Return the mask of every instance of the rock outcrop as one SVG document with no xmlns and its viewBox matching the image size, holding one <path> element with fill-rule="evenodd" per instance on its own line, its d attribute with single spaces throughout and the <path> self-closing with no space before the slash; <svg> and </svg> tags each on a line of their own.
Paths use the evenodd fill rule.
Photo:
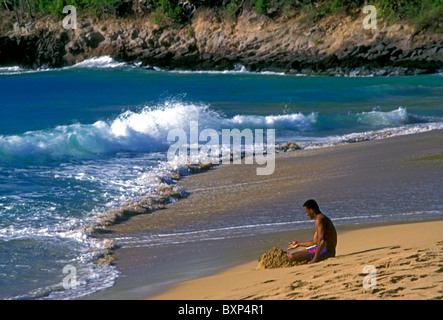
<svg viewBox="0 0 443 320">
<path fill-rule="evenodd" d="M 443 35 L 427 31 L 418 32 L 406 24 L 396 24 L 389 26 L 384 21 L 379 21 L 376 29 L 364 30 L 362 23 L 365 15 L 357 9 L 352 13 L 331 15 L 316 22 L 306 21 L 300 13 L 291 17 L 283 16 L 272 18 L 257 14 L 252 10 L 244 10 L 237 18 L 228 18 L 219 9 L 199 8 L 187 25 L 158 26 L 149 18 L 82 18 L 77 22 L 78 30 L 66 30 L 62 28 L 62 22 L 47 16 L 31 30 L 12 30 L 0 36 L 0 65 L 20 65 L 35 68 L 42 67 L 58 67 L 72 65 L 91 57 L 108 55 L 119 61 L 136 62 L 143 66 L 160 67 L 166 69 L 207 70 L 223 70 L 234 69 L 234 64 L 240 64 L 250 71 L 275 71 L 293 73 L 337 75 L 397 75 L 433 73 L 443 67 Z M 10 13 L 2 12 L 3 17 Z"/>
</svg>

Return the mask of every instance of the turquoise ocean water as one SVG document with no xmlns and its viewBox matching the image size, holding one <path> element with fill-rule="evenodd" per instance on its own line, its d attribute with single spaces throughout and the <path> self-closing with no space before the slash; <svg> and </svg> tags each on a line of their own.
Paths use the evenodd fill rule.
<svg viewBox="0 0 443 320">
<path fill-rule="evenodd" d="M 98 214 L 134 198 L 155 188 L 156 179 L 171 167 L 167 162 L 166 153 L 171 143 L 166 139 L 169 131 L 176 128 L 189 129 L 190 121 L 198 121 L 200 128 L 225 129 L 276 129 L 276 143 L 294 141 L 309 149 L 313 141 L 317 147 L 368 139 L 381 139 L 387 136 L 409 134 L 443 128 L 443 76 L 439 74 L 405 77 L 323 77 L 269 73 L 251 73 L 238 66 L 235 70 L 223 72 L 167 72 L 159 69 L 153 70 L 117 62 L 107 57 L 88 60 L 73 67 L 50 70 L 27 70 L 17 67 L 0 67 L 0 299 L 69 299 L 78 298 L 113 285 L 119 274 L 115 267 L 98 265 L 92 262 L 106 250 L 105 245 L 83 230 L 84 226 L 95 221 Z M 422 219 L 443 216 L 443 203 L 435 203 L 431 209 L 415 217 L 410 207 L 395 217 L 368 216 L 358 212 L 353 223 L 385 221 L 391 219 Z M 65 290 L 63 267 L 75 264 L 79 283 L 75 290 Z M 210 226 L 211 230 L 234 231 L 241 226 L 226 221 Z M 183 243 L 205 235 L 198 230 L 177 234 Z M 273 229 L 285 228 L 284 221 L 272 225 Z M 273 223 L 263 220 L 263 231 Z"/>
</svg>

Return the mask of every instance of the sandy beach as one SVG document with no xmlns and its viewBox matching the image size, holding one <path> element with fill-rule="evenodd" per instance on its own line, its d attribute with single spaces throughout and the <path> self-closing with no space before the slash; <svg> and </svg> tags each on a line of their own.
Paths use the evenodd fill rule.
<svg viewBox="0 0 443 320">
<path fill-rule="evenodd" d="M 426 222 L 383 226 L 350 231 L 339 234 L 339 240 L 336 257 L 318 263 L 271 269 L 259 269 L 257 260 L 226 270 L 215 275 L 182 283 L 162 294 L 151 297 L 150 299 L 187 300 L 226 300 L 240 300 L 273 299 L 277 300 L 300 299 L 443 299 L 443 221 Z M 365 288 L 363 281 L 372 275 L 376 278 L 375 284 L 368 280 Z M 365 266 L 372 266 L 371 273 L 363 270 Z"/>
<path fill-rule="evenodd" d="M 110 232 L 102 237 L 123 237 L 133 239 L 133 244 L 114 251 L 115 263 L 121 274 L 113 288 L 94 294 L 91 299 L 277 299 L 441 299 L 443 295 L 442 255 L 443 243 L 443 224 L 439 207 L 442 195 L 443 137 L 441 130 L 428 132 L 325 148 L 277 154 L 275 172 L 270 176 L 259 176 L 255 174 L 256 165 L 223 165 L 202 173 L 188 176 L 178 182 L 177 186 L 189 192 L 189 196 L 153 214 L 135 216 L 124 222 L 110 227 Z M 312 240 L 314 224 L 305 216 L 301 204 L 310 197 L 318 200 L 322 211 L 333 220 L 339 235 L 336 257 L 313 265 L 301 265 L 287 268 L 256 270 L 259 256 L 274 247 L 286 248 L 289 240 Z M 297 219 L 297 230 L 271 231 L 265 234 L 253 234 L 253 228 L 243 234 L 226 239 L 222 235 L 185 244 L 173 242 L 166 247 L 145 245 L 143 238 L 149 232 L 155 233 L 159 226 L 170 226 L 171 230 L 182 226 L 209 225 L 215 220 L 256 222 L 279 213 L 283 215 L 274 222 Z M 364 289 L 364 266 L 375 266 L 376 288 Z M 378 223 L 371 222 L 371 215 L 377 215 Z"/>
</svg>

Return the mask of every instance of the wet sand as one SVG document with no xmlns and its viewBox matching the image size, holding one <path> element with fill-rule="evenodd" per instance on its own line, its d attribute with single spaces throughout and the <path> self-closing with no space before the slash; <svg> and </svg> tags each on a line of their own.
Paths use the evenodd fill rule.
<svg viewBox="0 0 443 320">
<path fill-rule="evenodd" d="M 177 186 L 189 193 L 188 197 L 167 205 L 166 209 L 149 214 L 137 216 L 109 228 L 110 233 L 102 236 L 112 238 L 123 236 L 142 237 L 145 233 L 167 228 L 174 230 L 178 227 L 207 225 L 219 221 L 262 221 L 274 215 L 277 222 L 304 218 L 300 206 L 306 199 L 313 198 L 319 201 L 321 209 L 338 224 L 337 229 L 344 232 L 347 224 L 354 224 L 353 228 L 366 226 L 363 221 L 334 220 L 342 212 L 360 210 L 370 215 L 374 212 L 388 214 L 386 221 L 421 220 L 420 215 L 395 217 L 395 212 L 409 208 L 413 212 L 432 209 L 441 204 L 443 185 L 443 131 L 439 131 L 396 137 L 327 148 L 295 151 L 276 155 L 275 172 L 269 176 L 256 176 L 256 165 L 222 165 L 203 173 L 187 176 L 178 182 Z M 225 269 L 249 262 L 250 269 L 254 269 L 257 257 L 274 246 L 284 247 L 291 240 L 309 237 L 312 233 L 313 224 L 307 221 L 299 230 L 247 236 L 240 239 L 224 239 L 154 248 L 141 246 L 121 247 L 114 252 L 115 264 L 121 274 L 114 287 L 87 297 L 93 299 L 139 299 L 153 296 L 174 299 L 174 295 L 156 295 L 179 282 L 211 275 Z M 376 253 L 381 248 L 382 257 L 386 258 L 390 247 L 401 246 L 396 251 L 404 253 L 417 249 L 408 243 L 388 242 L 384 244 L 367 243 L 367 249 L 344 250 L 341 257 L 333 258 L 347 265 L 354 256 L 364 258 L 367 253 L 359 251 L 372 250 L 369 254 Z M 283 298 L 289 292 L 278 294 L 255 294 L 249 298 Z M 246 294 L 235 296 L 233 292 L 225 291 L 226 295 L 215 298 L 247 298 Z M 427 243 L 425 248 L 418 249 L 435 251 L 438 245 L 434 243 Z M 441 219 L 441 214 L 437 214 L 433 219 Z M 211 296 L 201 293 L 201 298 Z M 360 278 L 361 269 L 355 275 Z M 270 285 L 277 281 L 268 281 Z M 299 297 L 315 297 L 307 295 Z"/>
</svg>

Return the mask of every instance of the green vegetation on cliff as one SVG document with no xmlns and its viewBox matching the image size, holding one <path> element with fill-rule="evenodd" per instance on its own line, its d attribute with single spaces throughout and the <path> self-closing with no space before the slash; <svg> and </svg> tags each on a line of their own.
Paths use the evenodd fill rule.
<svg viewBox="0 0 443 320">
<path fill-rule="evenodd" d="M 188 21 L 196 9 L 200 7 L 215 7 L 224 11 L 227 17 L 234 18 L 241 13 L 244 8 L 255 10 L 257 14 L 274 16 L 279 15 L 292 15 L 303 12 L 308 19 L 314 21 L 328 15 L 343 12 L 351 12 L 366 5 L 373 5 L 377 10 L 377 17 L 385 19 L 390 24 L 400 21 L 409 21 L 419 30 L 428 29 L 439 33 L 443 33 L 443 0 L 319 0 L 4 0 L 0 6 L 1 10 L 16 10 L 16 15 L 27 13 L 31 16 L 37 13 L 63 16 L 63 7 L 67 5 L 75 5 L 78 14 L 88 14 L 99 16 L 104 14 L 121 16 L 130 15 L 151 15 L 158 24 L 184 23 Z"/>
</svg>

